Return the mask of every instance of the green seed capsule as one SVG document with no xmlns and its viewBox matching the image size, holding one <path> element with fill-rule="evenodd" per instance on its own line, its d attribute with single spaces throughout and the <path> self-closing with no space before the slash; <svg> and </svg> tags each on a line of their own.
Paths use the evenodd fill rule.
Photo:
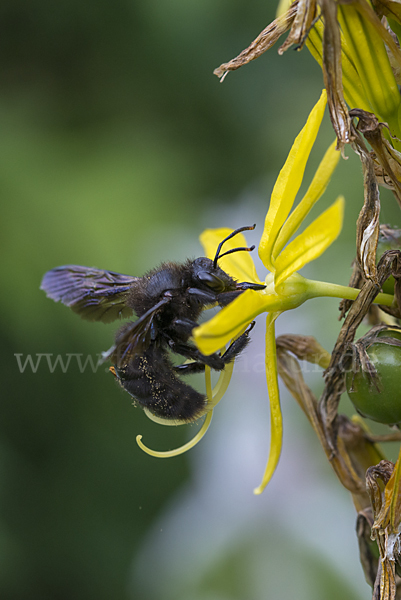
<svg viewBox="0 0 401 600">
<path fill-rule="evenodd" d="M 376 371 L 376 376 L 372 377 L 367 371 L 362 369 L 361 365 L 365 361 L 359 361 L 357 372 L 349 371 L 346 376 L 346 385 L 349 398 L 358 412 L 363 416 L 384 424 L 396 424 L 401 423 L 401 346 L 371 340 L 383 338 L 390 338 L 401 341 L 401 329 L 388 327 L 390 328 L 383 328 L 372 337 L 365 336 L 369 341 L 358 350 L 364 354 L 364 360 L 368 359 L 368 363 L 374 367 L 373 372 Z"/>
</svg>

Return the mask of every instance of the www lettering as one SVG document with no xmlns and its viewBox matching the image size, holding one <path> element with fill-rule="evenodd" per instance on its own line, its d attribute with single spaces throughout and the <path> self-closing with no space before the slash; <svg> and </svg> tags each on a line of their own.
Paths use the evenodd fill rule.
<svg viewBox="0 0 401 600">
<path fill-rule="evenodd" d="M 66 373 L 71 366 L 71 360 L 74 356 L 80 373 L 84 373 L 89 367 L 94 374 L 102 364 L 101 354 L 96 355 L 96 357 L 89 355 L 84 358 L 84 354 L 74 353 L 68 353 L 65 355 L 49 353 L 38 353 L 33 355 L 29 354 L 24 356 L 22 353 L 14 353 L 16 359 L 18 368 L 20 373 L 29 372 L 36 373 L 41 365 L 46 367 L 50 373 L 54 373 L 58 367 L 62 373 Z"/>
</svg>

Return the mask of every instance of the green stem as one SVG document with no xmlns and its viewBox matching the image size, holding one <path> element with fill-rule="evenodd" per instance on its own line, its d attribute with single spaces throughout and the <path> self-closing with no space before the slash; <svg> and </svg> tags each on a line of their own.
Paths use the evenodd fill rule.
<svg viewBox="0 0 401 600">
<path fill-rule="evenodd" d="M 360 289 L 318 281 L 307 279 L 308 288 L 308 292 L 310 292 L 312 297 L 320 297 L 324 296 L 329 297 L 334 297 L 344 299 L 355 300 L 360 292 Z M 374 304 L 381 304 L 387 306 L 391 306 L 394 300 L 394 296 L 390 294 L 380 293 L 375 297 Z"/>
</svg>

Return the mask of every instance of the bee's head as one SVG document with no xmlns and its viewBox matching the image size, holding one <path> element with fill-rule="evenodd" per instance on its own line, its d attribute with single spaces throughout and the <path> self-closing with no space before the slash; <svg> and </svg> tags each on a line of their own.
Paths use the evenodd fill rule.
<svg viewBox="0 0 401 600">
<path fill-rule="evenodd" d="M 242 247 L 234 248 L 220 254 L 223 244 L 239 233 L 248 230 L 253 230 L 257 225 L 242 227 L 237 229 L 220 242 L 216 252 L 214 260 L 203 258 L 196 259 L 193 264 L 193 274 L 196 279 L 216 293 L 220 293 L 237 289 L 236 281 L 218 266 L 218 260 L 224 256 L 239 251 L 252 251 L 255 247 L 254 245 L 250 247 Z"/>
<path fill-rule="evenodd" d="M 200 287 L 204 286 L 218 293 L 234 290 L 236 289 L 236 284 L 235 280 L 219 267 L 214 265 L 214 261 L 204 257 L 202 257 L 193 261 L 192 268 L 192 275 L 197 283 Z"/>
</svg>

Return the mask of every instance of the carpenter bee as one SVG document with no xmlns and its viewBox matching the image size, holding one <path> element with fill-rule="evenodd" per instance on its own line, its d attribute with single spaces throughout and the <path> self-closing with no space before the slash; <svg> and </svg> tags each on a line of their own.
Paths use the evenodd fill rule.
<svg viewBox="0 0 401 600">
<path fill-rule="evenodd" d="M 44 275 L 41 286 L 49 298 L 61 302 L 85 319 L 107 323 L 119 318 L 130 317 L 134 311 L 138 317 L 136 321 L 127 323 L 117 332 L 114 345 L 103 356 L 105 360 L 110 359 L 113 365 L 110 369 L 122 387 L 141 405 L 157 416 L 177 420 L 193 421 L 203 412 L 206 402 L 206 397 L 180 379 L 179 375 L 203 372 L 206 365 L 219 372 L 238 356 L 249 342 L 249 333 L 253 325 L 232 343 L 223 354 L 215 353 L 208 356 L 204 355 L 189 341 L 193 328 L 197 326 L 202 310 L 211 305 L 225 306 L 246 289 L 264 289 L 264 285 L 245 282 L 237 282 L 218 266 L 218 260 L 224 255 L 239 251 L 252 251 L 254 247 L 239 247 L 220 253 L 224 243 L 242 231 L 254 229 L 256 225 L 235 230 L 219 244 L 214 260 L 202 257 L 182 263 L 165 262 L 142 277 L 134 277 L 88 267 L 69 265 L 54 268 Z M 169 350 L 192 361 L 174 367 L 169 356 Z"/>
</svg>

